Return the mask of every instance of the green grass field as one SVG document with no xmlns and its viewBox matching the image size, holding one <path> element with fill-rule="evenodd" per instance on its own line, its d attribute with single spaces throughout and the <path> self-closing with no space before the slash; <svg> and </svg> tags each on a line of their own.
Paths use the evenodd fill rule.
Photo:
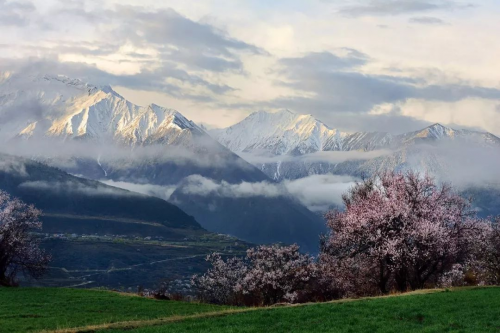
<svg viewBox="0 0 500 333">
<path fill-rule="evenodd" d="M 142 333 L 173 332 L 377 332 L 500 332 L 500 288 L 464 288 L 451 291 L 427 291 L 397 296 L 354 300 L 345 300 L 329 303 L 257 309 L 253 308 L 233 308 L 181 302 L 158 301 L 103 291 L 64 289 L 0 289 L 0 332 L 36 332 L 40 331 L 77 332 L 100 332 L 115 333 L 119 332 Z"/>
<path fill-rule="evenodd" d="M 183 303 L 185 302 L 160 301 L 106 291 L 78 289 L 38 288 L 0 289 L 0 332 L 37 332 L 43 330 L 53 330 L 70 327 L 88 326 L 94 324 L 109 323 L 136 320 L 147 320 L 178 315 L 191 315 L 197 313 L 219 311 L 226 308 L 210 305 Z"/>
</svg>

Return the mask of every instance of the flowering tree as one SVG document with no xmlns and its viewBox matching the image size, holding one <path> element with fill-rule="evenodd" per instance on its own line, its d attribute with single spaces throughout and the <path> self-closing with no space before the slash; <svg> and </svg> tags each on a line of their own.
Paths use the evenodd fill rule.
<svg viewBox="0 0 500 333">
<path fill-rule="evenodd" d="M 247 250 L 247 259 L 249 262 L 249 268 L 241 282 L 241 290 L 243 294 L 252 295 L 259 295 L 261 299 L 260 302 L 265 305 L 273 304 L 284 301 L 293 303 L 298 300 L 300 291 L 305 289 L 308 282 L 317 277 L 317 272 L 312 257 L 299 253 L 299 246 L 295 244 L 290 246 L 261 246 Z"/>
<path fill-rule="evenodd" d="M 194 275 L 192 278 L 192 285 L 197 291 L 200 299 L 207 302 L 221 304 L 234 304 L 238 303 L 237 296 L 240 284 L 248 269 L 246 265 L 241 258 L 230 258 L 224 261 L 219 253 L 214 253 L 207 256 L 206 260 L 212 264 L 212 266 L 203 276 Z"/>
<path fill-rule="evenodd" d="M 500 285 L 500 218 L 497 218 L 496 223 L 492 224 L 492 228 L 491 235 L 489 239 L 489 249 L 486 251 L 489 264 L 488 265 L 489 270 L 491 273 L 491 283 L 495 284 Z"/>
<path fill-rule="evenodd" d="M 491 283 L 494 284 L 500 285 L 500 218 L 497 218 L 496 222 L 492 225 L 492 229 L 491 234 L 489 240 L 489 249 L 485 252 L 487 255 L 488 268 L 491 273 Z"/>
<path fill-rule="evenodd" d="M 20 272 L 27 276 L 37 278 L 41 276 L 44 272 L 50 259 L 39 247 L 37 239 L 32 235 L 31 231 L 42 228 L 39 219 L 40 212 L 32 206 L 29 206 L 17 199 L 13 199 L 6 193 L 0 190 L 0 286 L 12 286 L 16 285 L 16 277 Z"/>
<path fill-rule="evenodd" d="M 356 185 L 344 196 L 345 210 L 329 212 L 326 217 L 330 232 L 322 245 L 322 256 L 333 256 L 338 263 L 347 260 L 351 261 L 350 265 L 359 271 L 359 278 L 366 284 L 370 284 L 381 293 L 386 293 L 392 288 L 402 291 L 421 288 L 428 282 L 436 282 L 441 274 L 452 269 L 454 264 L 465 263 L 476 232 L 480 229 L 481 221 L 474 218 L 469 201 L 455 194 L 449 185 L 437 185 L 431 177 L 427 176 L 422 177 L 415 173 L 400 174 L 393 172 L 374 177 Z"/>
<path fill-rule="evenodd" d="M 299 300 L 301 292 L 306 291 L 308 282 L 317 277 L 317 270 L 312 257 L 300 253 L 298 245 L 284 246 L 260 246 L 248 250 L 245 259 L 231 258 L 224 261 L 219 254 L 212 254 L 206 258 L 212 263 L 212 267 L 203 276 L 194 276 L 192 281 L 202 300 L 225 304 L 237 304 L 268 305 L 280 302 L 295 302 Z"/>
<path fill-rule="evenodd" d="M 500 216 L 496 220 L 486 225 L 481 236 L 482 236 L 482 240 L 475 245 L 477 245 L 475 259 L 472 263 L 472 268 L 475 272 L 479 281 L 478 282 L 482 284 L 487 284 L 500 285 Z"/>
</svg>

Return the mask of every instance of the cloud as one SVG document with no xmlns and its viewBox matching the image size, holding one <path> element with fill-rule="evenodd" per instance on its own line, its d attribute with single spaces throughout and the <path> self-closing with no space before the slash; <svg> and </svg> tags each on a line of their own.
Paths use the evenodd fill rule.
<svg viewBox="0 0 500 333">
<path fill-rule="evenodd" d="M 41 104 L 34 100 L 24 100 L 6 106 L 1 108 L 0 115 L 0 124 L 4 125 L 21 120 L 24 122 L 29 121 L 37 121 L 43 119 L 44 116 L 47 115 L 47 108 Z"/>
<path fill-rule="evenodd" d="M 412 23 L 427 25 L 446 25 L 446 22 L 438 18 L 432 17 L 412 17 L 414 18 L 410 18 L 409 22 Z"/>
<path fill-rule="evenodd" d="M 293 58 L 284 58 L 279 61 L 284 66 L 282 74 L 287 70 L 292 69 L 296 71 L 309 71 L 313 70 L 318 71 L 334 71 L 348 69 L 352 69 L 364 65 L 369 61 L 369 57 L 365 54 L 357 50 L 345 48 L 338 50 L 341 54 L 334 54 L 330 52 L 312 52 L 303 57 Z"/>
<path fill-rule="evenodd" d="M 149 91 L 160 91 L 175 97 L 199 100 L 201 97 L 210 98 L 206 95 L 200 95 L 201 92 L 195 90 L 200 87 L 206 89 L 206 92 L 217 94 L 223 94 L 235 90 L 227 85 L 212 83 L 195 74 L 191 74 L 186 71 L 175 66 L 175 64 L 161 64 L 161 67 L 156 69 L 144 69 L 140 72 L 136 74 L 113 74 L 100 69 L 93 65 L 76 62 L 61 62 L 52 58 L 31 58 L 22 60 L 0 59 L 0 70 L 9 70 L 20 76 L 49 74 L 54 75 L 63 75 L 74 78 L 97 85 L 104 85 L 121 86 L 133 89 Z"/>
<path fill-rule="evenodd" d="M 397 105 L 411 99 L 452 103 L 470 98 L 493 100 L 500 100 L 500 89 L 480 86 L 463 81 L 437 83 L 429 81 L 425 76 L 407 76 L 401 73 L 391 75 L 373 74 L 364 73 L 357 67 L 364 64 L 370 64 L 370 57 L 351 52 L 341 57 L 335 54 L 321 53 L 311 53 L 295 58 L 284 58 L 279 60 L 280 69 L 276 71 L 284 78 L 275 84 L 295 90 L 295 94 L 280 97 L 270 101 L 261 102 L 262 107 L 281 108 L 287 108 L 300 113 L 307 109 L 316 117 L 338 128 L 338 119 L 344 113 L 352 118 L 372 112 L 376 107 L 385 104 L 394 104 L 394 109 L 381 118 L 386 119 L 396 115 L 399 119 L 407 122 L 411 119 L 404 119 L 398 109 Z M 374 119 L 379 117 L 370 117 Z"/>
<path fill-rule="evenodd" d="M 129 191 L 157 197 L 167 201 L 171 198 L 170 197 L 175 190 L 177 186 L 163 186 L 148 184 L 139 184 L 119 181 L 107 180 L 101 180 L 102 183 L 115 187 L 124 189 Z"/>
<path fill-rule="evenodd" d="M 27 1 L 18 1 L 0 0 L 0 26 L 16 26 L 20 27 L 25 26 L 29 24 L 29 15 L 36 10 L 35 6 L 31 2 Z"/>
<path fill-rule="evenodd" d="M 119 189 L 102 185 L 94 187 L 85 185 L 77 182 L 67 181 L 63 182 L 57 181 L 28 181 L 20 184 L 18 188 L 54 192 L 75 193 L 88 196 L 107 196 L 111 195 L 118 196 L 132 196 L 137 194 L 128 191 L 124 191 Z"/>
<path fill-rule="evenodd" d="M 355 178 L 346 176 L 337 176 L 329 174 L 325 175 L 314 175 L 296 180 L 286 180 L 282 183 L 260 182 L 251 183 L 249 182 L 243 182 L 236 184 L 227 183 L 223 181 L 219 182 L 197 175 L 190 176 L 185 179 L 179 189 L 184 194 L 203 196 L 215 196 L 231 198 L 265 197 L 269 198 L 282 197 L 288 197 L 299 201 L 313 211 L 323 212 L 331 208 L 342 204 L 342 194 L 346 192 L 355 182 Z"/>
<path fill-rule="evenodd" d="M 348 64 L 356 63 L 359 58 L 350 54 L 340 62 L 338 57 L 332 54 L 327 57 L 325 53 L 318 59 L 317 53 L 311 53 L 299 58 L 283 58 L 278 62 L 282 67 L 280 71 L 288 80 L 279 83 L 299 91 L 313 93 L 315 97 L 291 97 L 279 99 L 275 102 L 287 104 L 295 103 L 304 109 L 329 109 L 333 111 L 350 111 L 367 112 L 372 109 L 374 105 L 402 101 L 411 98 L 421 98 L 430 100 L 455 101 L 471 97 L 477 97 L 489 99 L 500 99 L 500 89 L 480 87 L 463 84 L 428 84 L 425 80 L 412 77 L 368 74 L 364 74 L 358 71 L 352 71 Z"/>
<path fill-rule="evenodd" d="M 22 11 L 23 19 L 16 20 L 15 15 L 5 14 L 6 18 L 19 26 L 9 26 L 0 39 L 3 58 L 0 63 L 5 64 L 9 58 L 39 58 L 30 62 L 29 71 L 62 74 L 98 84 L 110 84 L 132 101 L 141 104 L 157 103 L 179 109 L 195 120 L 218 126 L 227 126 L 260 109 L 288 107 L 300 113 L 313 113 L 337 128 L 337 116 L 350 123 L 366 119 L 361 115 L 380 103 L 397 103 L 408 96 L 419 97 L 413 86 L 421 87 L 422 75 L 411 73 L 402 77 L 412 67 L 437 67 L 449 73 L 455 71 L 472 82 L 469 86 L 497 86 L 494 55 L 498 47 L 495 37 L 494 3 L 484 4 L 473 14 L 457 10 L 470 7 L 468 0 L 376 0 L 339 1 L 325 0 L 296 6 L 272 5 L 203 1 L 196 3 L 168 1 L 154 4 L 150 1 L 38 1 L 0 0 L 1 13 L 7 13 L 7 3 Z M 422 29 L 407 25 L 409 20 L 415 24 L 437 24 L 436 17 L 455 23 L 422 39 Z M 303 85 L 300 77 L 288 77 L 288 71 L 309 73 L 312 67 L 324 77 L 305 75 Z M 354 20 L 342 18 L 332 21 L 331 12 L 335 8 L 349 17 L 378 16 Z M 369 117 L 381 125 L 376 129 L 387 128 L 382 121 L 390 116 L 376 115 Z M 402 71 L 386 76 L 380 75 L 391 65 Z M 282 58 L 281 67 L 277 68 L 274 55 Z M 370 124 L 361 122 L 357 130 L 368 128 Z M 401 117 L 402 122 L 409 123 L 414 119 Z M 491 29 L 479 23 L 484 20 Z M 347 120 L 347 113 L 355 120 Z M 383 30 L 376 26 L 391 28 Z"/>
<path fill-rule="evenodd" d="M 322 162 L 335 164 L 347 161 L 362 160 L 371 159 L 390 154 L 390 151 L 382 150 L 375 150 L 367 152 L 353 151 L 320 151 L 299 156 L 287 155 L 269 155 L 265 152 L 260 153 L 258 152 L 241 152 L 237 154 L 242 157 L 242 158 L 251 163 L 257 165 L 261 164 L 293 162 L 311 163 Z"/>
<path fill-rule="evenodd" d="M 445 141 L 436 145 L 425 147 L 429 154 L 435 157 L 441 169 L 437 175 L 441 181 L 446 181 L 459 188 L 465 188 L 477 186 L 500 186 L 500 150 L 498 143 L 491 146 L 474 144 L 473 142 L 455 141 Z"/>
<path fill-rule="evenodd" d="M 246 52 L 252 54 L 268 54 L 265 50 L 232 37 L 224 31 L 209 24 L 195 21 L 184 16 L 171 8 L 152 9 L 147 7 L 124 5 L 118 5 L 107 8 L 97 7 L 87 9 L 78 3 L 74 3 L 72 7 L 55 10 L 54 15 L 64 17 L 77 17 L 92 24 L 98 31 L 107 33 L 112 37 L 106 40 L 115 44 L 123 45 L 126 41 L 138 48 L 153 48 L 162 60 L 182 63 L 194 69 L 199 69 L 217 72 L 242 69 L 242 63 L 239 58 L 238 52 Z M 109 48 L 110 53 L 115 53 L 116 48 Z M 109 26 L 115 27 L 112 31 L 107 30 Z"/>
<path fill-rule="evenodd" d="M 180 188 L 182 193 L 187 194 L 205 196 L 213 195 L 222 197 L 243 198 L 259 196 L 268 197 L 276 197 L 284 195 L 278 184 L 274 184 L 267 182 L 258 182 L 254 183 L 246 182 L 242 182 L 238 184 L 232 184 L 224 181 L 220 182 L 197 175 L 192 175 L 184 179 L 184 183 Z"/>
<path fill-rule="evenodd" d="M 85 160 L 96 162 L 98 158 L 102 168 L 118 170 L 143 166 L 149 163 L 162 164 L 162 163 L 205 168 L 218 168 L 236 165 L 241 168 L 248 168 L 252 166 L 240 159 L 235 159 L 231 153 L 221 147 L 216 141 L 203 138 L 194 138 L 193 144 L 198 150 L 185 146 L 154 144 L 143 146 L 138 149 L 117 144 L 100 142 L 97 146 L 94 141 L 76 140 L 64 141 L 57 138 L 37 137 L 30 140 L 10 140 L 8 145 L 4 144 L 0 146 L 0 152 L 37 159 L 53 166 L 70 170 L 77 165 L 78 161 Z"/>
<path fill-rule="evenodd" d="M 289 181 L 291 180 L 284 181 L 285 186 L 290 194 L 311 210 L 319 212 L 324 212 L 333 207 L 342 205 L 342 195 L 348 191 L 355 183 L 356 179 L 348 176 L 339 176 L 328 174 L 325 175 L 313 175 L 296 180 Z"/>
<path fill-rule="evenodd" d="M 17 176 L 26 177 L 29 175 L 27 172 L 25 163 L 17 158 L 13 158 L 12 156 L 4 155 L 2 155 L 0 159 L 0 172 L 17 175 Z"/>
<path fill-rule="evenodd" d="M 365 16 L 387 16 L 398 15 L 421 12 L 427 12 L 439 10 L 452 10 L 470 8 L 473 5 L 450 0 L 370 0 L 356 5 L 345 6 L 339 10 L 341 14 L 354 17 Z"/>
<path fill-rule="evenodd" d="M 37 25 L 37 32 L 40 36 L 33 45 L 28 43 L 28 38 L 22 43 L 14 41 L 3 46 L 15 54 L 23 53 L 36 56 L 23 65 L 31 72 L 35 71 L 42 74 L 61 74 L 71 77 L 81 78 L 96 84 L 102 83 L 138 90 L 161 92 L 181 100 L 209 102 L 216 96 L 232 92 L 236 89 L 225 83 L 220 83 L 225 73 L 245 75 L 241 55 L 268 55 L 265 50 L 230 36 L 228 33 L 209 24 L 189 19 L 170 8 L 152 9 L 148 7 L 121 5 L 110 6 L 105 4 L 98 6 L 88 3 L 72 2 L 63 6 L 49 6 L 45 16 L 35 11 L 32 18 L 27 17 L 22 20 L 14 15 L 21 7 L 21 3 L 0 1 L 0 8 L 10 9 L 1 14 L 6 16 L 5 20 L 0 19 L 5 24 L 8 18 L 12 23 Z M 75 39 L 54 38 L 54 31 L 58 31 L 63 25 Z M 8 59 L 1 59 L 5 67 Z M 29 6 L 25 5 L 22 9 L 27 12 Z M 89 40 L 85 35 L 94 37 Z"/>
<path fill-rule="evenodd" d="M 196 68 L 218 72 L 229 70 L 242 70 L 242 63 L 234 51 L 243 51 L 255 54 L 266 54 L 264 50 L 239 40 L 229 37 L 222 31 L 210 25 L 193 21 L 181 15 L 172 9 L 149 11 L 143 8 L 126 6 L 117 6 L 114 12 L 115 16 L 120 21 L 120 25 L 115 34 L 120 39 L 130 40 L 134 44 L 140 46 L 144 43 L 156 45 L 165 60 L 174 60 Z"/>
</svg>

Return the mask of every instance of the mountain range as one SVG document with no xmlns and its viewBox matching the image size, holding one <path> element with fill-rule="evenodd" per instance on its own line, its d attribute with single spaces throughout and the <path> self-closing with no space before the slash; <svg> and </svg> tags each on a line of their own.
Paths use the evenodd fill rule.
<svg viewBox="0 0 500 333">
<path fill-rule="evenodd" d="M 194 175 L 219 183 L 238 184 L 271 181 L 264 173 L 219 143 L 201 128 L 177 111 L 154 105 L 138 106 L 128 101 L 108 86 L 97 86 L 64 76 L 52 75 L 20 76 L 14 74 L 0 81 L 0 138 L 4 141 L 3 150 L 11 154 L 22 155 L 47 165 L 59 168 L 71 174 L 94 180 L 145 186 L 162 186 L 175 189 L 170 200 L 193 217 L 207 230 L 231 235 L 253 243 L 266 243 L 271 242 L 298 243 L 305 250 L 317 252 L 319 234 L 325 231 L 324 221 L 288 195 L 284 195 L 265 201 L 255 196 L 233 197 L 184 190 L 184 186 L 194 186 L 185 180 Z"/>
<path fill-rule="evenodd" d="M 491 133 L 460 129 L 454 129 L 437 124 L 412 132 L 398 135 L 380 132 L 361 132 L 349 133 L 331 128 L 310 115 L 295 114 L 287 109 L 276 113 L 260 112 L 252 114 L 240 122 L 227 128 L 211 130 L 211 135 L 221 143 L 236 153 L 250 161 L 270 177 L 279 181 L 286 179 L 296 179 L 315 174 L 337 174 L 357 176 L 366 176 L 386 170 L 405 170 L 409 169 L 432 173 L 437 177 L 445 179 L 453 164 L 460 163 L 456 158 L 470 159 L 472 155 L 458 156 L 457 151 L 480 150 L 486 154 L 500 150 L 500 139 Z"/>
</svg>

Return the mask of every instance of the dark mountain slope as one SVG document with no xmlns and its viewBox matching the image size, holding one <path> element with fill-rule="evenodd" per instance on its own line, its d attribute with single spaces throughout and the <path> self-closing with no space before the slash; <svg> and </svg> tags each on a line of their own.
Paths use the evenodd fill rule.
<svg viewBox="0 0 500 333">
<path fill-rule="evenodd" d="M 149 235 L 153 232 L 166 236 L 170 236 L 169 228 L 201 230 L 200 225 L 190 216 L 174 205 L 163 200 L 113 187 L 94 181 L 76 177 L 59 170 L 34 161 L 8 155 L 0 154 L 0 189 L 5 191 L 42 210 L 44 214 L 43 218 L 45 232 L 84 233 L 102 233 Z"/>
</svg>

